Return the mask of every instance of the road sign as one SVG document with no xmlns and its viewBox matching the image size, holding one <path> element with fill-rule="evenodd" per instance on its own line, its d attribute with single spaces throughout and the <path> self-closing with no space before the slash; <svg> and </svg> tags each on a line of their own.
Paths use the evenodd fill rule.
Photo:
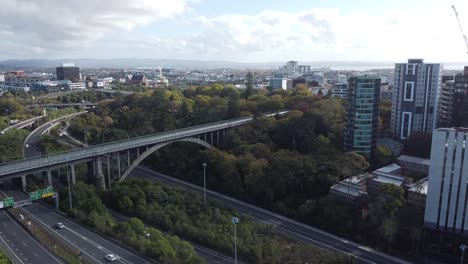
<svg viewBox="0 0 468 264">
<path fill-rule="evenodd" d="M 42 197 L 42 190 L 37 190 L 39 191 L 34 191 L 29 193 L 30 199 L 31 201 L 39 199 Z"/>
<path fill-rule="evenodd" d="M 13 206 L 13 208 L 16 208 L 32 204 L 33 203 L 29 200 L 23 200 L 16 202 Z"/>
<path fill-rule="evenodd" d="M 50 197 L 54 195 L 54 193 L 46 193 L 41 195 L 43 196 L 40 198 L 45 198 Z"/>
<path fill-rule="evenodd" d="M 35 191 L 29 193 L 30 199 L 30 201 L 38 200 L 39 199 L 49 197 L 53 195 L 54 195 L 53 187 L 51 186 L 49 186 L 45 189 L 43 189 Z"/>
<path fill-rule="evenodd" d="M 3 200 L 3 206 L 6 207 L 11 207 L 15 204 L 14 199 L 13 197 L 8 197 L 4 199 Z"/>
</svg>

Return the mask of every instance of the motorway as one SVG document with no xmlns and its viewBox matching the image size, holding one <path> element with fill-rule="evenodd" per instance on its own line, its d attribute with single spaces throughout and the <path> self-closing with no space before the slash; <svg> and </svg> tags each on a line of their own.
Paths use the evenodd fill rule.
<svg viewBox="0 0 468 264">
<path fill-rule="evenodd" d="M 44 116 L 38 116 L 36 117 L 22 121 L 14 125 L 12 125 L 4 129 L 0 132 L 0 134 L 3 134 L 9 130 L 14 129 L 20 129 L 25 127 L 29 125 L 31 125 L 39 119 L 43 117 Z"/>
<path fill-rule="evenodd" d="M 79 115 L 86 113 L 86 111 L 82 112 L 76 113 L 69 115 L 63 116 L 48 122 L 42 125 L 30 133 L 25 140 L 23 145 L 24 157 L 26 158 L 30 158 L 34 157 L 42 155 L 41 154 L 37 148 L 37 143 L 41 135 L 54 126 L 59 124 L 62 121 L 68 118 L 72 118 Z"/>
<path fill-rule="evenodd" d="M 141 256 L 109 239 L 96 233 L 96 232 L 81 226 L 68 218 L 58 213 L 54 210 L 38 202 L 22 208 L 31 216 L 45 227 L 49 228 L 50 231 L 55 233 L 60 240 L 72 247 L 74 246 L 80 249 L 83 257 L 91 263 L 108 263 L 105 259 L 106 255 L 111 253 L 117 256 L 117 260 L 113 263 L 121 263 L 128 264 L 133 263 L 137 264 L 156 263 L 156 262 L 146 257 Z M 14 196 L 16 201 L 26 199 L 29 197 L 20 191 L 13 190 L 5 191 L 8 196 Z M 62 229 L 57 229 L 53 226 L 58 222 L 62 222 L 66 227 Z M 47 262 L 38 262 L 41 263 L 49 263 Z"/>
<path fill-rule="evenodd" d="M 48 251 L 16 222 L 4 209 L 0 213 L 0 246 L 15 264 L 28 264 L 45 263 L 49 264 L 64 263 L 54 256 Z"/>
<path fill-rule="evenodd" d="M 207 198 L 222 204 L 228 207 L 235 209 L 240 212 L 251 216 L 263 222 L 273 225 L 275 229 L 284 234 L 314 246 L 324 249 L 341 252 L 347 254 L 354 255 L 358 263 L 380 263 L 384 264 L 409 263 L 409 262 L 378 252 L 374 250 L 357 244 L 351 241 L 330 234 L 318 229 L 298 222 L 288 218 L 269 211 L 243 202 L 212 191 L 207 190 Z M 137 167 L 131 174 L 131 176 L 148 180 L 155 182 L 162 182 L 167 184 L 185 188 L 189 190 L 201 193 L 203 192 L 203 188 L 153 171 L 142 167 Z"/>
</svg>

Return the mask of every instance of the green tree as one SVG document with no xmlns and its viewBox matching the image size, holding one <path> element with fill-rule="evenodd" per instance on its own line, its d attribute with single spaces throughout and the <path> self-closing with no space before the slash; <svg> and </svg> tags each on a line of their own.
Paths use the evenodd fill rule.
<svg viewBox="0 0 468 264">
<path fill-rule="evenodd" d="M 253 85 L 253 74 L 254 73 L 250 72 L 247 74 L 246 89 L 243 94 L 243 96 L 246 100 L 247 99 L 252 95 L 254 94 Z"/>
</svg>

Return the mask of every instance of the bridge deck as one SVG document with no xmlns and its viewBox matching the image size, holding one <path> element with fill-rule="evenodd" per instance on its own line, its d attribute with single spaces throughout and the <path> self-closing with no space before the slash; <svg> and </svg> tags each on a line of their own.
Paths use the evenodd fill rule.
<svg viewBox="0 0 468 264">
<path fill-rule="evenodd" d="M 21 160 L 5 163 L 0 165 L 0 178 L 4 178 L 13 175 L 17 176 L 22 173 L 26 173 L 35 170 L 44 168 L 44 170 L 49 167 L 76 161 L 88 159 L 96 156 L 118 152 L 138 147 L 142 147 L 159 143 L 176 140 L 214 131 L 235 127 L 245 124 L 253 120 L 253 116 L 247 117 L 213 123 L 186 128 L 169 131 L 156 134 L 122 140 L 88 147 L 50 155 Z"/>
</svg>

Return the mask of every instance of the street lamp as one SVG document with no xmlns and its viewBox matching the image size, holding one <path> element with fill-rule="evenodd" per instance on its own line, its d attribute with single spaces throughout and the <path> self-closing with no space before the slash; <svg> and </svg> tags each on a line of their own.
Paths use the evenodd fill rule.
<svg viewBox="0 0 468 264">
<path fill-rule="evenodd" d="M 202 164 L 203 168 L 204 180 L 204 202 L 206 205 L 206 169 L 207 163 L 205 162 L 203 163 Z"/>
<path fill-rule="evenodd" d="M 232 217 L 232 222 L 234 225 L 234 250 L 235 264 L 237 264 L 237 231 L 236 229 L 237 225 L 240 221 L 241 220 L 237 217 Z"/>
<path fill-rule="evenodd" d="M 461 244 L 460 249 L 462 252 L 461 259 L 460 263 L 463 264 L 464 258 L 465 249 L 467 249 L 468 247 L 468 246 L 464 245 L 462 245 Z"/>
</svg>

